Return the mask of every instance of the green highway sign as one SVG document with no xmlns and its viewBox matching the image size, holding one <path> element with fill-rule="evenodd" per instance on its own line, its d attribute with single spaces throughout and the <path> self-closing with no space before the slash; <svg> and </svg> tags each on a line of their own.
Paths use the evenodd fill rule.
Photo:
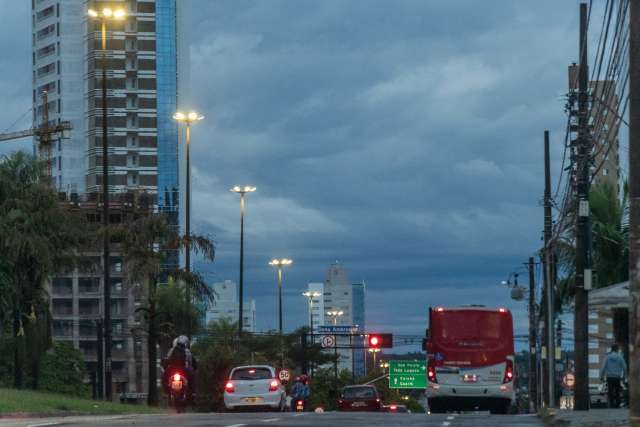
<svg viewBox="0 0 640 427">
<path fill-rule="evenodd" d="M 389 387 L 397 389 L 426 389 L 426 360 L 389 360 Z"/>
</svg>

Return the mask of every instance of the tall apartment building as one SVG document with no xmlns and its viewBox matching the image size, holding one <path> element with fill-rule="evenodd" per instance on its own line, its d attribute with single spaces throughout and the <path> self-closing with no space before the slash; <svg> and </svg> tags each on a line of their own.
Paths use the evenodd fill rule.
<svg viewBox="0 0 640 427">
<path fill-rule="evenodd" d="M 59 191 L 71 199 L 99 203 L 102 186 L 102 99 L 101 95 L 102 55 L 106 54 L 109 158 L 109 190 L 114 201 L 114 215 L 118 215 L 117 206 L 118 193 L 143 190 L 155 195 L 158 209 L 168 215 L 169 222 L 178 228 L 184 220 L 181 192 L 184 171 L 178 127 L 171 117 L 178 108 L 187 104 L 186 77 L 188 70 L 188 51 L 185 47 L 185 20 L 187 3 L 176 0 L 32 0 L 33 121 L 36 126 L 42 122 L 43 101 L 42 92 L 47 92 L 48 121 L 53 124 L 68 120 L 72 127 L 68 138 L 55 141 L 50 154 L 52 182 Z M 91 365 L 91 345 L 96 346 L 96 337 L 81 313 L 97 318 L 103 312 L 101 279 L 98 275 L 90 277 L 76 271 L 71 275 L 62 275 L 52 280 L 52 308 L 54 320 L 54 339 L 70 339 L 83 350 Z M 114 363 L 119 363 L 115 356 L 121 352 L 128 374 L 116 378 L 116 391 L 146 391 L 131 372 L 137 372 L 133 345 L 123 344 L 115 339 L 115 331 L 121 328 L 114 317 Z M 88 19 L 88 8 L 101 10 L 105 7 L 126 9 L 127 17 L 121 21 L 109 20 L 107 26 L 107 50 L 102 52 L 100 23 Z M 130 318 L 136 308 L 130 294 L 120 292 L 122 316 Z M 180 254 L 173 252 L 166 257 L 170 266 L 177 265 Z M 131 289 L 123 276 L 118 278 L 123 289 Z M 126 269 L 126 259 L 116 264 Z"/>
<path fill-rule="evenodd" d="M 214 283 L 212 287 L 216 295 L 215 300 L 207 307 L 206 314 L 206 325 L 212 322 L 223 319 L 232 322 L 237 322 L 238 318 L 239 308 L 238 295 L 236 283 L 230 280 L 226 280 L 222 282 Z M 243 303 L 243 330 L 249 332 L 256 332 L 256 304 L 254 299 Z"/>
<path fill-rule="evenodd" d="M 620 186 L 619 130 L 620 123 L 617 117 L 621 113 L 619 99 L 617 94 L 615 81 L 609 80 L 589 81 L 591 98 L 590 121 L 592 128 L 593 156 L 594 164 L 591 168 L 593 184 L 608 182 L 618 193 Z M 569 91 L 577 91 L 579 65 L 573 64 L 569 66 Z"/>
<path fill-rule="evenodd" d="M 52 317 L 52 336 L 54 340 L 70 342 L 82 352 L 88 372 L 96 372 L 98 352 L 98 322 L 102 320 L 105 308 L 103 298 L 103 259 L 101 249 L 94 250 L 89 249 L 82 253 L 76 268 L 60 273 L 51 279 L 48 287 Z M 110 258 L 110 271 L 112 334 L 112 366 L 114 390 L 119 395 L 138 395 L 147 391 L 148 376 L 146 338 L 141 325 L 141 313 L 134 310 L 141 305 L 144 298 L 144 290 L 138 283 L 130 283 L 127 279 L 127 265 L 118 249 L 118 244 L 113 244 Z M 75 198 L 71 200 L 61 200 L 60 203 L 69 203 L 86 217 L 90 224 L 99 228 L 102 208 L 95 200 Z M 123 222 L 131 212 L 131 195 L 114 196 L 112 203 L 111 217 L 114 222 Z"/>
<path fill-rule="evenodd" d="M 618 135 L 619 131 L 619 122 L 617 118 L 619 106 L 619 101 L 616 91 L 615 81 L 607 80 L 590 82 L 592 97 L 592 130 L 594 150 L 594 167 L 592 168 L 593 180 L 595 184 L 605 182 L 609 183 L 617 191 L 619 190 L 620 174 L 619 143 Z"/>
<path fill-rule="evenodd" d="M 325 314 L 331 311 L 340 311 L 344 314 L 336 318 L 336 325 L 349 326 L 354 326 L 353 315 L 353 288 L 347 277 L 346 271 L 340 263 L 336 262 L 330 265 L 325 278 L 323 294 Z M 340 370 L 344 369 L 353 370 L 353 352 L 347 349 L 338 350 L 339 360 L 338 366 Z M 337 341 L 339 345 L 349 345 L 349 340 L 345 337 L 338 337 Z M 325 324 L 329 325 L 333 324 L 333 319 L 329 316 L 325 316 Z"/>
</svg>

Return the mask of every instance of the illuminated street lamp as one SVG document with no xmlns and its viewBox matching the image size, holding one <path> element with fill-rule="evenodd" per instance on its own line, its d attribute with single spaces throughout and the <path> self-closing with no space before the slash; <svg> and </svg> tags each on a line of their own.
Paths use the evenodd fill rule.
<svg viewBox="0 0 640 427">
<path fill-rule="evenodd" d="M 269 262 L 269 266 L 270 265 L 277 268 L 278 276 L 278 296 L 279 318 L 279 332 L 281 336 L 283 332 L 283 326 L 282 303 L 282 280 L 283 276 L 282 269 L 286 266 L 291 265 L 293 261 L 289 259 L 284 258 L 282 259 L 274 259 Z"/>
<path fill-rule="evenodd" d="M 306 297 L 307 297 L 309 306 L 309 317 L 310 329 L 312 336 L 312 343 L 313 341 L 313 315 L 312 311 L 313 305 L 313 298 L 316 298 L 322 295 L 322 293 L 317 291 L 311 292 L 312 291 L 308 291 L 301 294 Z"/>
<path fill-rule="evenodd" d="M 103 383 L 104 379 L 104 395 L 107 400 L 112 401 L 112 371 L 111 367 L 112 329 L 110 308 L 111 304 L 110 281 L 110 239 L 108 230 L 109 224 L 109 187 L 108 134 L 108 118 L 106 56 L 106 26 L 108 21 L 119 21 L 125 19 L 127 13 L 122 9 L 103 8 L 102 10 L 88 9 L 87 13 L 90 19 L 99 21 L 101 26 L 101 84 L 102 130 L 102 173 L 103 233 L 103 302 L 104 332 L 103 336 L 104 344 L 104 366 L 99 366 L 98 379 L 98 386 L 99 394 L 102 395 Z"/>
<path fill-rule="evenodd" d="M 240 250 L 239 283 L 239 308 L 238 331 L 238 337 L 241 336 L 243 328 L 243 271 L 244 249 L 244 223 L 245 201 L 245 195 L 255 191 L 257 187 L 247 186 L 235 186 L 229 190 L 240 195 L 241 228 L 240 239 Z"/>
<path fill-rule="evenodd" d="M 326 315 L 332 318 L 333 322 L 334 325 L 338 325 L 337 324 L 338 317 L 342 316 L 344 313 L 343 311 L 334 310 L 332 311 L 328 311 L 327 310 Z"/>
<path fill-rule="evenodd" d="M 282 291 L 283 267 L 291 265 L 293 261 L 289 259 L 284 258 L 282 259 L 272 259 L 268 264 L 277 268 L 278 278 L 278 300 L 279 322 L 279 332 L 281 348 L 281 355 L 280 362 L 281 368 L 284 368 L 284 350 L 282 337 L 283 331 L 283 323 L 282 300 Z"/>
<path fill-rule="evenodd" d="M 190 265 L 191 237 L 190 231 L 191 185 L 190 149 L 190 128 L 192 123 L 196 123 L 204 118 L 204 117 L 195 112 L 192 111 L 186 114 L 179 111 L 174 114 L 173 118 L 179 123 L 184 123 L 186 126 L 186 134 L 185 138 L 186 144 L 186 191 L 185 208 L 186 212 L 185 227 L 185 234 L 187 237 L 185 244 L 185 268 L 187 272 L 190 272 Z M 185 294 L 187 306 L 190 306 L 191 302 L 190 290 L 188 285 L 185 290 Z M 187 334 L 190 339 L 191 337 L 192 328 L 190 317 L 187 326 Z"/>
</svg>

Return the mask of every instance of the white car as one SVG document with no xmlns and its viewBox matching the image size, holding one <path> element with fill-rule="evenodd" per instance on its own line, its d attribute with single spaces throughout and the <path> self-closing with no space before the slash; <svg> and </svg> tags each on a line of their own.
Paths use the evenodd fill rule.
<svg viewBox="0 0 640 427">
<path fill-rule="evenodd" d="M 284 411 L 286 406 L 286 395 L 285 388 L 277 378 L 276 371 L 273 367 L 265 365 L 252 365 L 233 368 L 225 385 L 224 398 L 225 407 L 229 410 L 245 408 L 269 408 L 275 410 Z"/>
</svg>

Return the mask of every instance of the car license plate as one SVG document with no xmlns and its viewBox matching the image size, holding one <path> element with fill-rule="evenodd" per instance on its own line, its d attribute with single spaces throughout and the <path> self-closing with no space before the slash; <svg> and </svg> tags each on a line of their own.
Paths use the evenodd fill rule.
<svg viewBox="0 0 640 427">
<path fill-rule="evenodd" d="M 182 381 L 177 380 L 179 381 L 172 381 L 171 384 L 171 389 L 175 391 L 179 391 L 183 388 Z"/>
<path fill-rule="evenodd" d="M 472 374 L 464 374 L 463 379 L 464 382 L 477 382 L 479 378 L 478 375 Z"/>
<path fill-rule="evenodd" d="M 253 403 L 251 404 L 259 403 L 263 403 L 264 399 L 261 397 L 248 397 L 243 400 L 247 403 Z"/>
<path fill-rule="evenodd" d="M 366 406 L 365 402 L 354 402 L 350 405 L 353 407 L 361 407 Z"/>
</svg>

